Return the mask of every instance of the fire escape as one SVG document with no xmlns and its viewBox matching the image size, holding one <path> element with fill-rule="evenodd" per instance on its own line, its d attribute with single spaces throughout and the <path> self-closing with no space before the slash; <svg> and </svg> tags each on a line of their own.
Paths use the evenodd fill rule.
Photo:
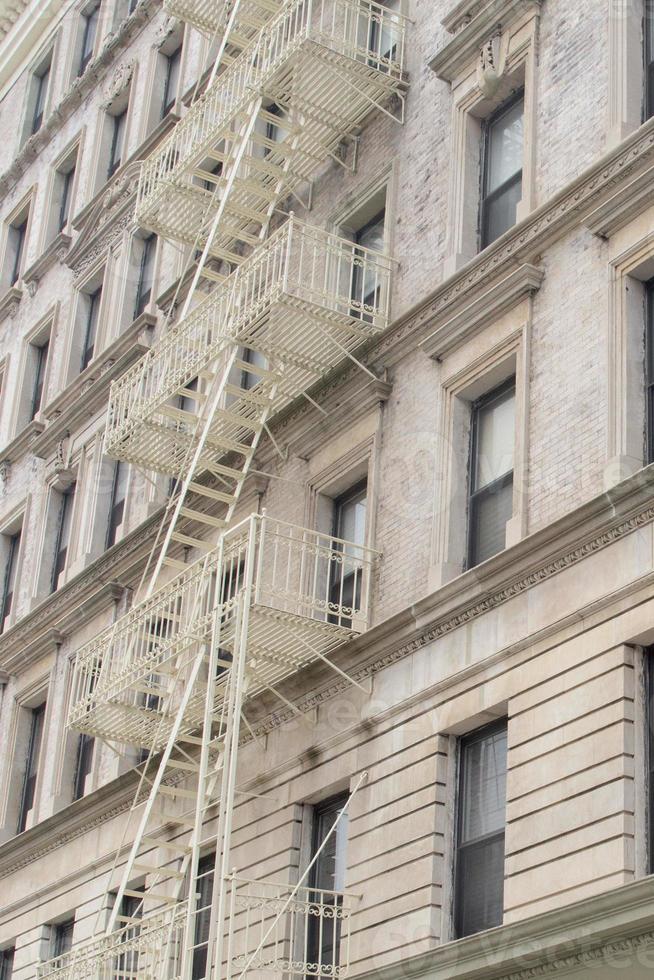
<svg viewBox="0 0 654 980">
<path fill-rule="evenodd" d="M 136 218 L 140 225 L 189 248 L 195 269 L 179 318 L 142 360 L 112 386 L 105 438 L 107 454 L 170 479 L 171 493 L 139 602 L 77 653 L 68 725 L 73 729 L 147 755 L 125 835 L 124 849 L 109 885 L 106 919 L 97 938 L 39 966 L 38 977 L 72 980 L 219 980 L 261 973 L 339 978 L 349 970 L 350 896 L 313 887 L 310 864 L 297 883 L 246 879 L 233 870 L 232 824 L 238 787 L 238 747 L 256 736 L 248 721 L 249 704 L 262 695 L 295 712 L 283 682 L 312 663 L 346 676 L 331 655 L 367 626 L 374 553 L 358 544 L 258 513 L 234 523 L 239 497 L 261 438 L 273 438 L 268 424 L 288 405 L 309 395 L 312 386 L 388 325 L 392 261 L 387 257 L 296 219 L 288 202 L 310 199 L 311 180 L 330 160 L 347 167 L 345 147 L 372 110 L 402 119 L 406 83 L 403 70 L 406 21 L 398 12 L 368 0 L 165 0 L 165 8 L 205 32 L 219 48 L 207 85 L 169 137 L 141 167 Z"/>
</svg>

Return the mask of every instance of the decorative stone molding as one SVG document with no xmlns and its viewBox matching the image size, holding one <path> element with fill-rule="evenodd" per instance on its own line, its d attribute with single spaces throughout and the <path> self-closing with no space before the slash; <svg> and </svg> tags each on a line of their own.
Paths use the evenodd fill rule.
<svg viewBox="0 0 654 980">
<path fill-rule="evenodd" d="M 17 315 L 20 303 L 23 296 L 23 292 L 21 287 L 13 286 L 8 288 L 0 300 L 0 323 L 8 317 L 13 319 Z"/>
<path fill-rule="evenodd" d="M 583 224 L 592 232 L 602 238 L 607 239 L 652 205 L 652 188 L 654 184 L 654 165 L 623 186 L 584 219 Z"/>
<path fill-rule="evenodd" d="M 70 247 L 72 239 L 68 234 L 61 232 L 49 243 L 41 255 L 24 273 L 22 277 L 30 296 L 34 296 L 40 281 L 49 269 L 57 263 L 63 263 Z"/>
<path fill-rule="evenodd" d="M 409 336 L 416 343 L 427 330 L 432 332 L 432 325 L 473 291 L 490 289 L 519 263 L 532 262 L 543 253 L 544 249 L 579 224 L 597 207 L 654 164 L 654 117 L 644 124 L 619 147 L 609 152 L 573 181 L 436 288 L 433 293 L 394 324 L 369 352 L 367 363 L 391 364 L 405 354 Z"/>
<path fill-rule="evenodd" d="M 140 29 L 160 12 L 160 0 L 140 0 L 133 13 L 124 19 L 107 38 L 101 51 L 88 65 L 82 76 L 76 78 L 63 98 L 46 119 L 37 133 L 28 139 L 8 170 L 0 178 L 0 201 L 4 198 L 32 162 L 50 142 L 56 134 L 82 103 L 87 96 L 96 89 L 121 53 L 129 46 Z"/>
<path fill-rule="evenodd" d="M 481 48 L 479 63 L 477 69 L 477 86 L 486 98 L 492 99 L 496 94 L 500 86 L 505 73 L 507 61 L 507 47 L 503 43 L 503 36 L 499 27 Z"/>
<path fill-rule="evenodd" d="M 92 416 L 106 406 L 108 393 L 111 381 L 118 377 L 142 356 L 151 347 L 152 331 L 157 319 L 148 314 L 142 314 L 70 384 L 41 412 L 46 421 L 45 429 L 32 447 L 34 454 L 46 459 L 64 436 L 75 429 L 85 419 Z"/>
<path fill-rule="evenodd" d="M 117 66 L 114 70 L 111 78 L 105 90 L 105 96 L 101 106 L 105 111 L 111 108 L 113 103 L 128 86 L 132 78 L 134 70 L 134 62 L 126 62 Z"/>
<path fill-rule="evenodd" d="M 522 16 L 539 13 L 541 0 L 469 0 L 465 0 L 446 18 L 442 21 L 443 25 L 453 36 L 430 62 L 430 67 L 440 79 L 452 82 L 470 65 L 474 63 L 483 48 L 496 36 L 500 27 L 503 29 Z"/>
<path fill-rule="evenodd" d="M 0 451 L 0 464 L 12 464 L 17 462 L 23 458 L 32 448 L 34 441 L 43 431 L 45 427 L 45 423 L 37 419 L 33 419 L 29 424 L 25 426 L 17 436 Z"/>
<path fill-rule="evenodd" d="M 166 41 L 180 26 L 180 22 L 175 17 L 167 16 L 155 33 L 154 35 L 153 42 L 154 47 L 160 48 Z"/>
<path fill-rule="evenodd" d="M 544 278 L 544 270 L 526 262 L 482 295 L 476 296 L 472 303 L 463 307 L 450 316 L 431 334 L 418 345 L 430 356 L 437 359 L 454 350 L 480 329 L 516 305 L 525 297 L 538 291 Z"/>
</svg>

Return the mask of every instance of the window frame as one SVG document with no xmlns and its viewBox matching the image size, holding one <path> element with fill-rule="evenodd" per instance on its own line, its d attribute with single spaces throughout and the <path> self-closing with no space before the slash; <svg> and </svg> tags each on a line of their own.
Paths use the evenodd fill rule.
<svg viewBox="0 0 654 980">
<path fill-rule="evenodd" d="M 63 956 L 72 948 L 75 923 L 75 918 L 74 917 L 53 924 L 52 929 L 52 938 L 51 942 L 52 950 L 52 958 L 59 958 Z"/>
<path fill-rule="evenodd" d="M 362 548 L 366 548 L 367 539 L 369 488 L 367 475 L 334 499 L 333 504 L 332 528 L 330 536 L 335 539 L 346 540 L 341 532 L 343 514 L 345 506 L 358 503 L 363 498 L 366 502 L 366 519 L 362 543 L 352 542 Z M 354 609 L 360 609 L 361 604 L 362 574 L 356 575 L 355 571 L 345 574 L 341 574 L 342 566 L 335 562 L 330 562 L 328 593 L 329 602 L 333 604 L 335 590 L 338 589 L 339 598 L 344 599 L 347 595 L 347 579 L 357 579 L 353 584 L 352 601 Z M 349 628 L 353 622 L 350 618 L 334 612 L 329 612 L 327 621 Z M 331 541 L 333 550 L 340 551 L 340 546 L 337 541 Z M 344 603 L 335 603 L 339 605 Z"/>
<path fill-rule="evenodd" d="M 465 569 L 468 570 L 475 567 L 483 561 L 495 556 L 480 560 L 476 557 L 475 550 L 476 541 L 474 532 L 475 524 L 475 514 L 477 510 L 478 502 L 509 485 L 513 486 L 515 475 L 515 452 L 512 468 L 481 488 L 475 488 L 476 481 L 475 477 L 479 442 L 479 423 L 480 413 L 494 402 L 503 399 L 512 391 L 515 400 L 517 393 L 517 377 L 513 375 L 472 402 L 471 409 L 468 472 L 467 517 L 466 550 Z M 515 442 L 515 411 L 514 413 L 514 444 Z"/>
<path fill-rule="evenodd" d="M 57 527 L 53 554 L 50 587 L 50 594 L 56 593 L 61 584 L 61 579 L 65 572 L 68 561 L 72 532 L 72 521 L 77 485 L 74 481 L 70 486 L 59 493 L 61 498 L 59 512 L 57 518 Z M 62 549 L 62 543 L 67 520 L 69 521 L 67 539 L 64 547 Z"/>
<path fill-rule="evenodd" d="M 0 635 L 4 630 L 13 607 L 15 592 L 15 587 L 21 543 L 22 527 L 11 535 L 7 535 L 10 539 L 9 552 L 5 566 L 4 579 L 0 604 Z"/>
<path fill-rule="evenodd" d="M 84 73 L 89 63 L 93 60 L 97 39 L 98 29 L 100 18 L 101 0 L 99 0 L 88 7 L 86 11 L 82 13 L 82 17 L 84 24 L 82 35 L 77 73 L 77 77 L 81 77 Z M 88 46 L 89 36 L 91 26 L 93 26 L 93 34 L 91 40 L 90 47 Z"/>
<path fill-rule="evenodd" d="M 348 802 L 350 793 L 345 791 L 324 799 L 313 806 L 311 817 L 311 850 L 310 859 L 313 860 L 343 808 Z M 336 879 L 337 865 L 337 857 L 341 848 L 344 869 L 346 867 L 347 831 L 347 818 L 341 818 L 335 833 L 334 870 L 332 888 L 325 888 L 319 883 L 320 859 L 314 863 L 309 875 L 308 886 L 310 890 L 344 892 L 345 880 L 341 883 Z M 308 915 L 306 929 L 306 958 L 308 963 L 324 963 L 325 939 L 329 939 L 329 934 L 325 935 L 324 927 L 320 927 L 320 917 Z M 332 949 L 336 945 L 336 951 L 340 953 L 340 935 L 338 930 L 332 940 Z M 330 814 L 335 814 L 329 828 L 323 828 L 323 819 Z M 340 956 L 332 956 L 331 961 L 334 966 L 339 966 Z M 340 925 L 340 920 L 336 916 L 330 921 L 335 925 Z"/>
<path fill-rule="evenodd" d="M 104 282 L 103 280 L 96 287 L 89 292 L 82 291 L 89 305 L 85 318 L 83 340 L 81 349 L 80 368 L 80 373 L 84 371 L 94 358 L 98 335 L 98 329 Z"/>
<path fill-rule="evenodd" d="M 654 278 L 644 283 L 645 295 L 645 411 L 646 418 L 645 427 L 645 466 L 654 462 Z"/>
<path fill-rule="evenodd" d="M 39 763 L 43 745 L 43 739 L 45 728 L 45 715 L 47 702 L 43 700 L 41 704 L 29 709 L 31 714 L 30 725 L 30 734 L 26 759 L 26 765 L 21 794 L 17 825 L 17 835 L 25 831 L 28 814 L 33 810 L 36 798 L 36 788 L 39 770 Z"/>
<path fill-rule="evenodd" d="M 43 397 L 45 390 L 50 342 L 50 338 L 48 335 L 41 344 L 31 344 L 29 345 L 36 348 L 36 361 L 32 389 L 32 393 L 29 414 L 29 422 L 33 421 L 43 405 Z"/>
<path fill-rule="evenodd" d="M 15 954 L 15 946 L 11 946 L 0 950 L 0 980 L 12 980 Z"/>
<path fill-rule="evenodd" d="M 134 320 L 143 314 L 152 300 L 152 294 L 155 281 L 155 269 L 158 238 L 154 232 L 141 239 L 142 244 L 139 265 L 139 272 L 135 297 L 133 315 Z M 146 271 L 149 271 L 149 283 L 144 290 Z"/>
<path fill-rule="evenodd" d="M 459 738 L 457 748 L 456 803 L 454 823 L 454 859 L 452 909 L 452 919 L 455 939 L 463 939 L 487 930 L 468 932 L 464 931 L 461 920 L 462 910 L 460 901 L 463 890 L 461 878 L 462 870 L 461 852 L 465 849 L 477 848 L 481 844 L 492 844 L 501 838 L 506 842 L 506 797 L 505 801 L 505 817 L 502 831 L 495 831 L 462 844 L 461 841 L 464 818 L 464 780 L 465 776 L 464 755 L 467 747 L 501 731 L 506 731 L 508 744 L 508 718 L 504 717 L 467 733 Z M 504 873 L 501 880 L 503 905 L 505 877 Z"/>
<path fill-rule="evenodd" d="M 483 250 L 493 243 L 497 238 L 490 239 L 488 234 L 489 206 L 519 183 L 522 189 L 524 177 L 525 161 L 524 130 L 525 108 L 525 90 L 523 86 L 502 102 L 482 123 L 481 150 L 481 180 L 479 210 L 479 251 Z M 521 168 L 492 191 L 488 191 L 488 184 L 490 173 L 491 145 L 493 130 L 497 123 L 515 107 L 521 102 L 523 109 L 522 115 L 523 121 L 523 146 Z"/>
<path fill-rule="evenodd" d="M 33 83 L 36 82 L 36 89 L 30 123 L 30 134 L 34 135 L 39 132 L 42 126 L 46 111 L 48 99 L 51 74 L 51 60 L 48 60 L 41 69 L 35 72 L 33 76 Z"/>
<path fill-rule="evenodd" d="M 160 52 L 166 60 L 164 82 L 160 118 L 163 120 L 174 108 L 179 96 L 180 85 L 182 77 L 183 40 L 180 40 L 179 44 L 169 53 Z M 177 78 L 175 84 L 175 90 L 171 97 L 170 87 L 175 61 L 177 64 Z"/>
<path fill-rule="evenodd" d="M 112 129 L 107 166 L 106 180 L 110 180 L 118 170 L 122 164 L 125 147 L 125 143 L 129 106 L 129 102 L 123 109 L 115 113 L 109 113 L 111 121 Z"/>
<path fill-rule="evenodd" d="M 645 0 L 644 4 L 643 25 L 643 51 L 644 73 L 643 98 L 643 111 L 644 117 L 643 122 L 647 121 L 654 116 L 654 0 Z"/>
<path fill-rule="evenodd" d="M 15 287 L 21 277 L 27 239 L 29 222 L 29 211 L 20 219 L 16 219 L 20 222 L 17 225 L 10 221 L 8 225 L 8 233 L 7 243 L 10 244 L 12 234 L 17 235 L 17 242 L 15 246 L 12 243 L 13 257 L 11 271 L 9 272 L 8 283 L 9 287 Z"/>
<path fill-rule="evenodd" d="M 93 766 L 95 746 L 95 738 L 87 733 L 80 733 L 77 743 L 75 767 L 73 778 L 73 786 L 72 801 L 74 802 L 82 798 L 85 794 L 85 785 L 87 776 L 93 771 Z"/>
<path fill-rule="evenodd" d="M 128 463 L 116 459 L 112 479 L 112 485 L 105 540 L 105 551 L 116 543 L 118 529 L 124 521 L 125 511 L 125 506 L 127 498 L 127 485 L 129 478 Z M 125 467 L 125 473 L 124 482 L 125 486 L 124 495 L 120 500 L 117 500 L 117 493 L 119 486 L 119 478 L 121 475 L 121 467 Z M 120 517 L 115 517 L 118 512 Z"/>
</svg>

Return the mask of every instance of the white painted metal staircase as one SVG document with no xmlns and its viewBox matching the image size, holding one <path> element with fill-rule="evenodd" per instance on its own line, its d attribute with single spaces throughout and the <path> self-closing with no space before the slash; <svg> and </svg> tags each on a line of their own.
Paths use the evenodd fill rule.
<svg viewBox="0 0 654 980">
<path fill-rule="evenodd" d="M 210 980 L 268 973 L 341 979 L 348 973 L 349 897 L 311 888 L 307 873 L 296 883 L 246 880 L 231 870 L 232 831 L 239 743 L 254 736 L 247 717 L 250 704 L 265 694 L 296 711 L 283 686 L 295 673 L 317 663 L 344 676 L 332 654 L 368 625 L 371 581 L 376 554 L 360 545 L 258 514 L 234 525 L 235 510 L 260 440 L 277 414 L 312 388 L 389 324 L 391 260 L 282 213 L 288 194 L 298 195 L 325 162 L 342 162 L 341 146 L 374 108 L 393 115 L 393 96 L 403 105 L 405 19 L 370 0 L 166 0 L 166 8 L 219 40 L 220 70 L 168 139 L 142 167 L 136 220 L 162 235 L 203 249 L 180 319 L 148 354 L 112 387 L 105 442 L 108 454 L 176 481 L 153 557 L 154 568 L 143 597 L 124 616 L 80 650 L 75 661 L 69 725 L 99 739 L 133 746 L 150 753 L 131 812 L 129 855 L 124 867 L 108 881 L 108 891 L 118 889 L 103 936 L 39 967 L 38 976 L 68 980 Z M 200 863 L 208 848 L 215 849 L 209 905 L 199 909 Z M 309 949 L 310 920 L 332 936 L 329 955 Z M 193 305 L 202 276 L 214 285 L 210 294 Z M 201 919 L 209 936 L 197 939 Z"/>
</svg>

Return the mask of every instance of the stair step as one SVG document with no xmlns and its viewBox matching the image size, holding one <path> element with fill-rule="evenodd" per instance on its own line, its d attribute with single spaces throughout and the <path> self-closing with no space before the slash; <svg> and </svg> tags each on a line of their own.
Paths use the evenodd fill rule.
<svg viewBox="0 0 654 980">
<path fill-rule="evenodd" d="M 186 818 L 181 816 L 169 816 L 166 818 L 168 823 L 175 824 L 186 829 L 194 830 L 195 826 L 195 821 L 193 818 L 189 817 Z"/>
<path fill-rule="evenodd" d="M 203 746 L 203 740 L 201 737 L 188 734 L 179 735 L 177 740 L 181 742 L 185 742 L 192 745 Z"/>
<path fill-rule="evenodd" d="M 226 522 L 222 519 L 200 512 L 188 507 L 182 507 L 180 510 L 180 515 L 215 528 L 221 529 L 226 526 Z"/>
<path fill-rule="evenodd" d="M 143 921 L 141 917 L 136 917 L 123 915 L 119 915 L 116 917 L 116 921 L 127 925 L 134 925 L 141 926 Z M 121 980 L 125 974 L 121 972 Z"/>
<path fill-rule="evenodd" d="M 225 409 L 216 409 L 214 416 L 223 420 L 240 428 L 245 428 L 258 433 L 262 427 L 262 422 L 257 419 L 251 419 L 247 417 L 230 411 Z"/>
<path fill-rule="evenodd" d="M 186 546 L 197 548 L 205 552 L 209 552 L 213 550 L 213 545 L 204 540 L 175 531 L 173 531 L 171 535 L 171 539 Z"/>
<path fill-rule="evenodd" d="M 126 889 L 123 894 L 129 897 L 133 897 L 142 899 L 146 897 L 150 900 L 160 901 L 164 903 L 174 905 L 178 903 L 179 899 L 173 897 L 162 893 L 154 893 L 150 891 L 145 893 L 134 890 Z"/>
<path fill-rule="evenodd" d="M 177 571 L 187 571 L 188 565 L 176 559 L 171 558 L 167 556 L 163 560 L 163 564 L 176 570 Z"/>
<path fill-rule="evenodd" d="M 186 771 L 193 773 L 197 773 L 199 770 L 199 766 L 195 763 L 179 760 L 169 759 L 168 764 L 167 762 L 168 767 L 179 770 Z"/>
<path fill-rule="evenodd" d="M 151 836 L 144 835 L 142 841 L 157 847 L 160 847 L 175 851 L 183 855 L 189 854 L 192 849 L 187 845 L 180 844 L 176 842 L 169 841 Z"/>
<path fill-rule="evenodd" d="M 236 367 L 251 374 L 255 374 L 261 377 L 276 381 L 280 379 L 280 375 L 272 371 L 262 367 L 254 363 L 247 362 L 237 358 L 234 363 Z"/>
<path fill-rule="evenodd" d="M 267 408 L 270 403 L 270 397 L 256 392 L 250 389 L 245 389 L 232 384 L 226 384 L 224 390 L 228 393 L 233 395 L 244 401 Z"/>
<path fill-rule="evenodd" d="M 177 390 L 177 394 L 182 397 L 194 400 L 198 402 L 205 401 L 207 396 L 203 393 L 196 390 L 185 387 L 181 387 Z"/>
<path fill-rule="evenodd" d="M 174 798 L 182 798 L 195 800 L 197 796 L 197 791 L 183 789 L 176 787 L 161 785 L 160 788 L 160 792 L 167 796 Z"/>
<path fill-rule="evenodd" d="M 225 275 L 218 273 L 211 269 L 207 269 L 204 265 L 200 271 L 200 275 L 208 280 L 221 284 L 225 282 L 227 278 Z"/>
<path fill-rule="evenodd" d="M 197 416 L 193 413 L 174 406 L 164 404 L 159 407 L 158 411 L 165 416 L 175 421 L 186 422 L 195 428 L 198 420 Z"/>
<path fill-rule="evenodd" d="M 130 685 L 130 689 L 139 693 L 142 693 L 148 696 L 165 697 L 168 693 L 168 689 L 164 687 L 154 685 L 150 686 L 144 684 L 134 683 Z"/>
<path fill-rule="evenodd" d="M 214 500 L 225 503 L 229 505 L 233 502 L 235 498 L 234 494 L 226 493 L 193 481 L 189 485 L 190 490 Z"/>
<path fill-rule="evenodd" d="M 179 871 L 171 869 L 167 867 L 160 867 L 141 862 L 134 862 L 132 866 L 135 869 L 146 874 L 157 874 L 167 878 L 174 878 L 180 880 L 185 879 L 185 874 Z"/>
<path fill-rule="evenodd" d="M 203 463 L 205 468 L 214 475 L 219 476 L 224 476 L 233 479 L 238 482 L 243 480 L 246 477 L 243 471 L 223 464 L 210 462 L 212 463 Z"/>
</svg>

